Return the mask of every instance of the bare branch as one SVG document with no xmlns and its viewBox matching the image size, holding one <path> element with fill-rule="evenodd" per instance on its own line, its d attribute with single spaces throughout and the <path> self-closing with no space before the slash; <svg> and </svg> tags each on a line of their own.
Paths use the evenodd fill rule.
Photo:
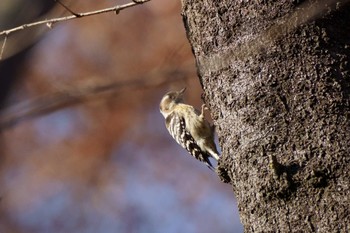
<svg viewBox="0 0 350 233">
<path fill-rule="evenodd" d="M 187 68 L 177 69 L 171 68 L 149 73 L 136 80 L 120 82 L 114 82 L 96 85 L 87 85 L 80 87 L 49 94 L 17 104 L 17 105 L 10 107 L 0 112 L 0 132 L 5 129 L 11 127 L 24 120 L 31 119 L 37 117 L 71 106 L 89 101 L 97 100 L 103 98 L 108 98 L 112 94 L 127 88 L 130 92 L 130 89 L 138 89 L 155 88 L 173 82 L 177 82 L 185 80 L 190 77 L 194 77 L 193 72 L 193 64 L 189 64 Z"/>
<path fill-rule="evenodd" d="M 149 2 L 151 0 L 138 0 L 131 2 L 121 5 L 117 5 L 113 7 L 103 9 L 99 10 L 81 13 L 75 13 L 69 10 L 73 15 L 62 17 L 50 19 L 43 20 L 27 24 L 24 24 L 20 26 L 11 29 L 5 30 L 0 32 L 0 36 L 4 36 L 5 34 L 5 38 L 12 33 L 28 28 L 46 24 L 51 26 L 56 23 L 71 20 L 73 19 L 86 17 L 110 12 L 114 12 L 119 13 L 119 11 L 142 4 L 146 2 Z"/>
</svg>

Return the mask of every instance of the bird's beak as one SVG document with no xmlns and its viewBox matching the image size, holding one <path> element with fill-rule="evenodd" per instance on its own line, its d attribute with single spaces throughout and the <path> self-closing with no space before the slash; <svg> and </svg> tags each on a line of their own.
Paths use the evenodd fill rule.
<svg viewBox="0 0 350 233">
<path fill-rule="evenodd" d="M 178 92 L 179 96 L 183 96 L 184 91 L 185 93 L 186 87 L 182 89 Z"/>
</svg>

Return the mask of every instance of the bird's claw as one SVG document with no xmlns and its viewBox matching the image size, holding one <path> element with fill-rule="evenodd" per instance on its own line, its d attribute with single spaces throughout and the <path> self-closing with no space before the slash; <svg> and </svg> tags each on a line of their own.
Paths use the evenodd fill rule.
<svg viewBox="0 0 350 233">
<path fill-rule="evenodd" d="M 208 108 L 206 105 L 207 104 L 203 104 L 201 107 L 201 113 L 200 117 L 203 117 L 204 119 L 204 111 L 209 109 Z"/>
</svg>

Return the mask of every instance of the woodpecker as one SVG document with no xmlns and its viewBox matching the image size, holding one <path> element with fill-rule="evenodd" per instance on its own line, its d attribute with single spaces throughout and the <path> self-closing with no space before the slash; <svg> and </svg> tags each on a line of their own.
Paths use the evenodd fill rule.
<svg viewBox="0 0 350 233">
<path fill-rule="evenodd" d="M 192 106 L 190 105 L 184 104 L 183 97 L 186 87 L 179 91 L 171 91 L 164 95 L 160 103 L 160 113 L 164 116 L 166 127 L 172 137 L 195 158 L 200 161 L 205 163 L 213 172 L 214 168 L 209 159 L 211 157 L 218 161 L 219 155 L 214 140 L 214 129 L 204 117 L 204 111 L 206 108 L 205 104 L 202 104 L 201 113 Z"/>
</svg>

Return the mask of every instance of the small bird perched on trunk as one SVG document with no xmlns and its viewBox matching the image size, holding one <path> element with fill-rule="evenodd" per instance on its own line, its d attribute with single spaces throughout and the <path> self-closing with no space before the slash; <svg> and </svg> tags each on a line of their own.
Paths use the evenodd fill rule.
<svg viewBox="0 0 350 233">
<path fill-rule="evenodd" d="M 179 144 L 189 152 L 194 157 L 198 160 L 205 163 L 210 169 L 214 171 L 214 168 L 209 159 L 211 157 L 218 161 L 219 155 L 214 140 L 214 132 L 213 128 L 205 118 L 204 115 L 204 111 L 207 107 L 203 103 L 200 114 L 194 107 L 183 103 L 183 94 L 186 88 L 181 89 L 183 90 L 169 92 L 164 95 L 160 103 L 160 111 L 164 117 L 166 126 L 170 134 L 176 141 Z"/>
</svg>

